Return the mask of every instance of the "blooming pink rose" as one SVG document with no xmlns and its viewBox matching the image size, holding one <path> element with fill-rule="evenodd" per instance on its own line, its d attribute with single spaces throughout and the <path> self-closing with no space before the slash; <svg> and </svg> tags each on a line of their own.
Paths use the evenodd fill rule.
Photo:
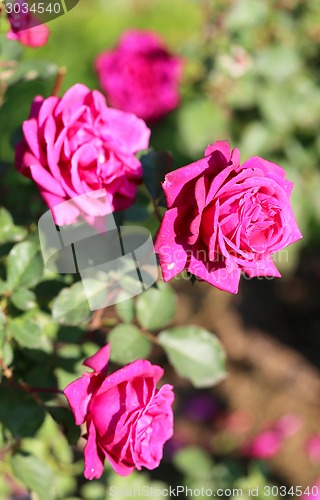
<svg viewBox="0 0 320 500">
<path fill-rule="evenodd" d="M 140 31 L 127 31 L 122 35 L 118 47 L 111 51 L 104 52 L 97 57 L 95 65 L 100 81 L 101 86 L 105 93 L 111 105 L 122 110 L 132 112 L 147 121 L 154 121 L 160 118 L 177 107 L 179 103 L 179 93 L 178 89 L 181 75 L 182 63 L 180 58 L 171 55 L 160 38 L 152 32 Z"/>
<path fill-rule="evenodd" d="M 90 206 L 78 206 L 72 205 L 56 218 L 56 223 L 61 225 L 74 222 L 79 214 L 83 212 L 91 216 L 103 216 L 115 210 L 124 210 L 133 203 L 138 185 L 142 179 L 142 166 L 135 153 L 148 147 L 150 131 L 142 120 L 131 114 L 107 107 L 104 96 L 99 91 L 91 91 L 83 84 L 76 84 L 68 90 L 62 98 L 52 97 L 45 99 L 37 96 L 33 102 L 29 119 L 23 123 L 23 139 L 16 147 L 16 161 L 18 169 L 25 175 L 33 179 L 50 209 L 64 201 L 86 193 L 104 188 L 108 197 L 109 204 L 93 198 Z"/>
<path fill-rule="evenodd" d="M 173 435 L 173 415 L 171 407 L 174 399 L 173 389 L 171 385 L 165 384 L 159 390 L 155 387 L 163 374 L 163 369 L 145 360 L 138 360 L 107 376 L 107 368 L 110 350 L 108 344 L 83 363 L 95 371 L 83 374 L 81 378 L 68 385 L 63 391 L 66 396 L 74 414 L 77 426 L 86 422 L 88 440 L 84 450 L 85 464 L 84 476 L 88 479 L 101 478 L 105 458 L 109 461 L 115 471 L 125 477 L 136 469 L 141 470 L 142 466 L 150 470 L 158 467 L 162 457 L 164 443 Z"/>
<path fill-rule="evenodd" d="M 294 184 L 285 178 L 285 171 L 277 165 L 258 157 L 253 157 L 240 165 L 240 155 L 237 149 L 231 151 L 227 141 L 221 141 L 207 147 L 204 158 L 189 165 L 167 174 L 163 186 L 167 201 L 168 209 L 163 218 L 157 238 L 155 247 L 159 257 L 164 280 L 168 281 L 185 269 L 222 290 L 237 293 L 241 271 L 250 276 L 268 276 L 281 277 L 270 256 L 302 237 L 294 217 L 290 204 L 290 195 Z"/>
</svg>

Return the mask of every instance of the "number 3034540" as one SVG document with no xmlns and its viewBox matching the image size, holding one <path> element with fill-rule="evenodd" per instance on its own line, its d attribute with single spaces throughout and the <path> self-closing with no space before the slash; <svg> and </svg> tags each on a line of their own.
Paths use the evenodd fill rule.
<svg viewBox="0 0 320 500">
<path fill-rule="evenodd" d="M 52 14 L 50 13 L 59 14 L 61 11 L 61 3 L 55 2 L 57 3 L 51 2 L 53 3 L 46 4 L 42 2 L 36 2 L 32 4 L 29 4 L 25 2 L 21 3 L 22 2 L 5 2 L 5 9 L 7 14 L 30 14 L 28 13 L 37 14 L 42 14 L 47 13 Z"/>
</svg>

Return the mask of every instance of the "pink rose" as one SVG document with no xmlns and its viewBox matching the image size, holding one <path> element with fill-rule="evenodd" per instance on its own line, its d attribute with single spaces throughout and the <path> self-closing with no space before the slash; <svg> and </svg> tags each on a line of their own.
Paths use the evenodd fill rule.
<svg viewBox="0 0 320 500">
<path fill-rule="evenodd" d="M 156 386 L 163 374 L 163 369 L 145 360 L 138 360 L 107 376 L 107 368 L 110 350 L 108 344 L 83 363 L 95 371 L 83 374 L 80 378 L 68 385 L 63 391 L 67 398 L 75 417 L 76 424 L 80 425 L 86 422 L 88 440 L 84 450 L 85 464 L 84 476 L 88 479 L 98 478 L 102 475 L 105 458 L 109 461 L 115 471 L 125 477 L 136 469 L 141 470 L 142 466 L 150 470 L 157 468 L 162 458 L 164 443 L 173 435 L 173 415 L 171 407 L 174 399 L 173 389 L 171 385 L 165 384 L 158 390 Z"/>
<path fill-rule="evenodd" d="M 283 440 L 283 436 L 279 433 L 274 430 L 267 430 L 262 432 L 254 438 L 252 440 L 249 444 L 247 444 L 244 450 L 245 454 L 253 458 L 264 459 L 269 459 L 275 456 L 280 451 Z"/>
<path fill-rule="evenodd" d="M 290 195 L 294 184 L 285 178 L 285 171 L 277 165 L 258 157 L 253 157 L 240 166 L 240 155 L 237 149 L 231 151 L 227 141 L 221 141 L 207 147 L 204 158 L 189 165 L 167 174 L 163 186 L 167 201 L 168 209 L 163 218 L 157 238 L 155 247 L 159 257 L 164 280 L 168 281 L 185 269 L 222 290 L 237 293 L 241 271 L 250 277 L 259 276 L 281 277 L 270 256 L 302 237 L 294 217 L 290 204 Z"/>
<path fill-rule="evenodd" d="M 23 123 L 23 139 L 16 147 L 16 161 L 18 169 L 25 175 L 32 178 L 50 209 L 64 201 L 86 193 L 104 188 L 108 197 L 109 205 L 93 198 L 90 206 L 72 206 L 63 213 L 56 214 L 56 223 L 60 225 L 74 222 L 79 214 L 83 212 L 91 216 L 104 216 L 112 211 L 126 209 L 134 200 L 138 185 L 142 179 L 142 166 L 135 153 L 148 147 L 150 131 L 142 120 L 131 114 L 107 107 L 104 96 L 98 91 L 91 91 L 83 84 L 76 84 L 68 90 L 62 98 L 52 97 L 45 99 L 37 96 L 33 102 L 29 119 Z"/>
<path fill-rule="evenodd" d="M 11 28 L 7 35 L 7 39 L 16 40 L 28 47 L 36 48 L 44 45 L 47 43 L 50 33 L 49 28 L 44 24 L 40 23 L 39 19 L 30 12 L 24 13 L 24 8 L 25 4 L 24 0 L 15 0 L 11 5 L 20 5 L 20 13 L 15 13 L 13 12 L 8 14 L 8 18 Z"/>
<path fill-rule="evenodd" d="M 137 31 L 127 31 L 122 36 L 116 49 L 104 52 L 97 57 L 95 65 L 100 81 L 101 86 L 105 93 L 110 104 L 117 108 L 134 113 L 148 122 L 157 120 L 177 107 L 179 103 L 179 93 L 178 89 L 180 81 L 182 65 L 181 59 L 170 54 L 162 41 L 157 35 L 151 32 Z"/>
<path fill-rule="evenodd" d="M 11 40 L 17 40 L 23 45 L 28 47 L 37 48 L 46 44 L 48 40 L 50 33 L 49 29 L 45 24 L 24 30 L 13 32 L 12 29 L 7 33 L 7 38 Z"/>
</svg>

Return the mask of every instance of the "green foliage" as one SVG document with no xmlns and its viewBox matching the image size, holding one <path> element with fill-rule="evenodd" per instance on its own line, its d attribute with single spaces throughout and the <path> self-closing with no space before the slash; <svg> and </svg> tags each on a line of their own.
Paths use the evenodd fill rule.
<svg viewBox="0 0 320 500">
<path fill-rule="evenodd" d="M 25 437 L 33 437 L 44 421 L 45 415 L 45 411 L 32 397 L 32 396 L 25 392 L 22 387 L 15 389 L 9 386 L 2 385 L 0 388 L 1 403 L 0 410 L 0 421 L 4 427 L 10 431 L 11 435 L 17 439 Z"/>
<path fill-rule="evenodd" d="M 56 65 L 46 61 L 31 61 L 25 60 L 20 63 L 17 68 L 12 75 L 7 81 L 7 85 L 12 85 L 25 80 L 26 81 L 41 79 L 46 79 L 51 78 L 55 76 L 57 72 L 57 67 Z"/>
<path fill-rule="evenodd" d="M 158 339 L 159 342 L 166 352 L 170 361 L 177 371 L 180 376 L 188 378 L 192 382 L 195 387 L 207 387 L 215 384 L 222 380 L 225 376 L 225 353 L 217 337 L 205 329 L 198 326 L 189 325 L 187 326 L 174 328 L 160 332 Z"/>
<path fill-rule="evenodd" d="M 53 301 L 52 308 L 52 319 L 60 324 L 69 325 L 80 325 L 87 322 L 90 316 L 90 311 L 87 298 L 85 294 L 83 286 L 81 282 L 77 282 L 69 288 L 64 288 Z"/>
<path fill-rule="evenodd" d="M 0 208 L 0 244 L 6 243 L 12 241 L 14 242 L 22 240 L 26 236 L 26 231 L 24 228 L 16 226 L 13 221 L 11 214 L 4 208 Z"/>
<path fill-rule="evenodd" d="M 15 475 L 29 490 L 37 493 L 39 500 L 50 500 L 56 497 L 53 495 L 54 489 L 54 474 L 50 467 L 41 460 L 34 456 L 27 454 L 18 453 L 12 457 L 12 468 Z"/>
<path fill-rule="evenodd" d="M 133 325 L 124 323 L 115 327 L 109 334 L 108 339 L 110 344 L 111 350 L 110 356 L 112 361 L 122 364 L 126 364 L 138 359 L 145 359 L 150 354 L 151 348 L 150 340 L 144 336 L 142 334 L 138 328 Z"/>
<path fill-rule="evenodd" d="M 157 288 L 152 287 L 138 297 L 136 302 L 137 318 L 141 326 L 144 328 L 152 331 L 157 330 L 166 326 L 172 322 L 175 313 L 176 303 L 176 297 L 174 292 L 170 286 L 163 283 L 158 283 Z"/>
<path fill-rule="evenodd" d="M 180 450 L 175 454 L 173 462 L 176 468 L 187 477 L 192 477 L 197 479 L 204 480 L 209 477 L 213 470 L 214 464 L 209 454 L 204 451 L 200 448 L 196 447 L 188 447 Z"/>
<path fill-rule="evenodd" d="M 21 310 L 23 311 L 27 311 L 36 307 L 36 297 L 34 293 L 30 290 L 22 288 L 21 288 L 11 294 L 11 300 L 13 304 L 16 308 Z"/>
<path fill-rule="evenodd" d="M 127 298 L 127 294 L 124 293 L 122 296 L 125 300 L 121 300 L 123 301 L 117 303 L 115 308 L 118 315 L 122 321 L 130 323 L 134 318 L 135 314 L 135 304 L 133 299 L 129 298 Z M 117 299 L 120 299 L 119 295 Z"/>
<path fill-rule="evenodd" d="M 31 311 L 9 321 L 8 328 L 10 335 L 17 341 L 20 346 L 32 349 L 39 349 L 49 353 L 52 349 L 51 344 L 41 322 L 41 317 L 36 313 Z"/>
<path fill-rule="evenodd" d="M 16 244 L 8 255 L 7 264 L 7 284 L 9 291 L 13 291 L 23 287 L 31 287 L 37 284 L 41 280 L 43 273 L 43 264 L 37 244 L 30 241 L 27 241 Z"/>
</svg>

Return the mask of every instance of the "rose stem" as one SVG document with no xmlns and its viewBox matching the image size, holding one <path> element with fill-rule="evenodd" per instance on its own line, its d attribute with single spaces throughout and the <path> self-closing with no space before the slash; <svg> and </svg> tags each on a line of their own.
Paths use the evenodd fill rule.
<svg viewBox="0 0 320 500">
<path fill-rule="evenodd" d="M 63 80 L 67 71 L 66 68 L 67 67 L 60 67 L 58 71 L 56 77 L 56 78 L 52 92 L 52 96 L 54 96 L 58 97 L 62 86 Z"/>
<path fill-rule="evenodd" d="M 160 214 L 159 210 L 156 200 L 155 201 L 152 197 L 153 209 L 154 207 L 154 212 L 159 221 L 162 222 L 162 218 L 161 213 Z"/>
</svg>

